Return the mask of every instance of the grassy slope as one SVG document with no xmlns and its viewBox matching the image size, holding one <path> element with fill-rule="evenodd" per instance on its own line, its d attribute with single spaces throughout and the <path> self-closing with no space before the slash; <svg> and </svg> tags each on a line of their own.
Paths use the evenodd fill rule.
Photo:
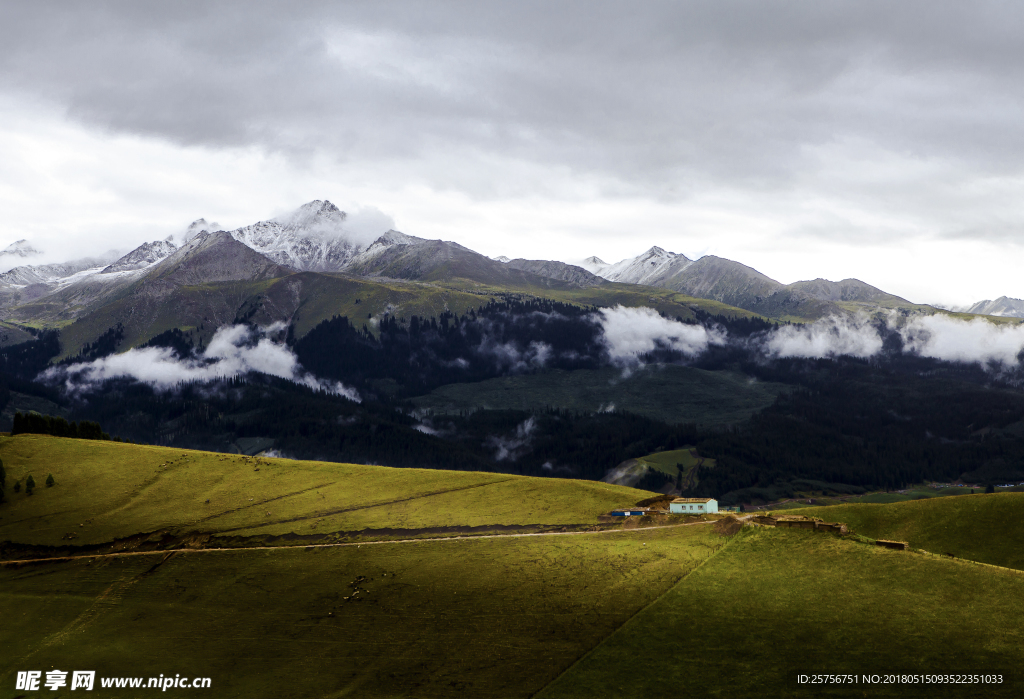
<svg viewBox="0 0 1024 699">
<path fill-rule="evenodd" d="M 810 532 L 767 529 L 745 530 L 727 547 L 640 614 L 538 696 L 544 699 L 583 697 L 670 696 L 685 687 L 699 690 L 702 696 L 989 696 L 1018 697 L 1024 689 L 1019 663 L 1024 636 L 1024 577 L 1019 573 L 926 555 L 892 551 Z M 831 689 L 797 685 L 797 673 L 921 673 L 976 672 L 989 670 L 1006 674 L 1008 682 L 1000 687 L 971 688 L 853 687 Z"/>
<path fill-rule="evenodd" d="M 11 688 L 15 670 L 38 668 L 96 669 L 101 675 L 183 674 L 212 677 L 217 697 L 333 696 L 530 697 L 557 678 L 540 697 L 666 695 L 681 687 L 699 686 L 705 695 L 823 696 L 827 692 L 796 687 L 796 672 L 1014 672 L 1024 634 L 1024 574 L 965 561 L 883 549 L 825 535 L 786 530 L 745 530 L 727 545 L 706 526 L 568 536 L 419 542 L 272 551 L 180 552 L 0 568 L 0 647 L 12 649 L 0 662 L 0 688 Z M 52 471 L 59 484 L 0 506 L 0 538 L 54 544 L 70 528 L 84 544 L 151 529 L 201 530 L 234 534 L 306 532 L 327 509 L 350 509 L 320 521 L 320 530 L 594 521 L 597 514 L 645 493 L 604 484 L 467 473 L 271 460 L 258 460 L 202 452 L 24 435 L 0 440 L 9 485 L 31 472 L 39 483 Z M 891 510 L 913 505 L 957 503 L 961 515 L 988 531 L 1015 518 L 1023 496 L 1009 493 L 876 507 Z M 1013 527 L 1000 538 L 964 537 L 988 552 L 1021 540 Z M 1017 685 L 958 692 L 956 696 L 1020 696 Z M 916 512 L 914 518 L 928 523 L 936 517 Z"/>
<path fill-rule="evenodd" d="M 712 314 L 747 318 L 764 317 L 757 313 L 725 304 L 715 300 L 698 298 L 670 290 L 654 287 L 610 282 L 601 286 L 582 289 L 548 290 L 536 290 L 538 295 L 571 303 L 604 307 L 612 307 L 618 305 L 629 307 L 650 307 L 669 317 L 693 318 L 693 308 L 698 308 Z"/>
<path fill-rule="evenodd" d="M 614 404 L 614 408 L 669 422 L 721 425 L 742 421 L 758 410 L 768 406 L 785 387 L 781 384 L 754 382 L 738 373 L 664 365 L 647 367 L 624 379 L 620 371 L 611 368 L 598 370 L 552 371 L 541 374 L 506 377 L 468 384 L 452 384 L 440 387 L 429 394 L 412 400 L 418 407 L 443 412 L 477 408 L 508 409 L 542 409 L 550 406 L 590 412 Z"/>
<path fill-rule="evenodd" d="M 212 697 L 493 697 L 501 699 L 530 696 L 706 558 L 722 540 L 702 526 L 682 529 L 578 536 L 451 541 L 303 550 L 178 553 L 158 567 L 163 555 L 0 568 L 0 606 L 6 622 L 0 626 L 0 688 L 14 688 L 14 671 L 34 668 L 93 669 L 101 676 L 179 674 L 212 677 Z M 162 697 L 193 696 L 195 691 L 171 690 Z M 130 694 L 95 691 L 100 698 Z"/>
<path fill-rule="evenodd" d="M 337 315 L 348 316 L 358 328 L 364 322 L 373 330 L 374 322 L 366 316 L 380 317 L 385 311 L 406 317 L 413 315 L 436 316 L 447 309 L 460 315 L 487 301 L 478 295 L 422 283 L 357 279 L 334 274 L 303 273 L 281 278 L 256 282 L 230 282 L 174 288 L 165 298 L 140 300 L 133 296 L 125 296 L 95 310 L 62 330 L 62 359 L 77 353 L 80 348 L 120 322 L 124 324 L 125 334 L 122 350 L 136 346 L 169 329 L 193 330 L 203 326 L 200 336 L 208 343 L 217 327 L 243 317 L 251 322 L 267 324 L 280 320 L 294 321 L 297 336 L 301 337 L 321 321 Z M 143 314 L 135 307 L 141 303 L 147 304 Z"/>
<path fill-rule="evenodd" d="M 149 293 L 140 283 L 122 290 L 110 300 L 68 324 L 65 305 L 30 304 L 10 310 L 11 317 L 39 326 L 62 327 L 62 353 L 57 359 L 69 358 L 110 328 L 122 323 L 125 335 L 121 350 L 136 346 L 169 329 L 195 330 L 207 343 L 217 327 L 240 319 L 263 324 L 284 320 L 293 323 L 299 338 L 321 321 L 339 315 L 349 317 L 358 328 L 364 321 L 372 331 L 375 320 L 386 312 L 399 317 L 437 317 L 447 309 L 460 315 L 499 296 L 516 295 L 550 299 L 578 305 L 652 307 L 671 317 L 693 318 L 694 307 L 730 316 L 752 317 L 756 314 L 714 301 L 699 299 L 662 289 L 612 283 L 582 290 L 554 280 L 550 286 L 514 283 L 504 286 L 493 286 L 466 279 L 447 279 L 433 283 L 351 277 L 343 274 L 306 272 L 269 280 L 224 282 L 162 289 Z"/>
<path fill-rule="evenodd" d="M 908 541 L 912 547 L 942 554 L 949 553 L 981 562 L 1024 570 L 1024 552 L 1019 545 L 1024 539 L 1024 493 L 997 493 L 944 497 L 889 504 L 849 504 L 818 508 L 802 508 L 799 513 L 847 523 L 859 533 L 869 537 Z"/>
<path fill-rule="evenodd" d="M 691 448 L 680 449 L 655 453 L 639 458 L 638 460 L 667 475 L 674 477 L 682 470 L 685 475 L 698 465 L 713 467 L 716 463 L 714 459 L 703 459 L 694 455 L 695 450 Z"/>
<path fill-rule="evenodd" d="M 378 528 L 412 529 L 453 526 L 489 526 L 515 524 L 559 525 L 596 523 L 598 516 L 619 505 L 636 503 L 648 493 L 598 482 L 529 478 L 491 473 L 411 469 L 260 458 L 257 472 L 252 461 L 239 456 L 168 448 L 28 435 L 0 438 L 0 454 L 7 472 L 9 502 L 0 507 L 0 540 L 60 546 L 69 532 L 75 534 L 74 544 L 97 544 L 137 533 L 164 530 L 179 534 L 196 531 L 242 535 L 320 534 Z M 33 496 L 12 493 L 13 483 L 32 475 L 38 486 Z M 48 489 L 42 483 L 51 472 L 58 484 Z"/>
</svg>

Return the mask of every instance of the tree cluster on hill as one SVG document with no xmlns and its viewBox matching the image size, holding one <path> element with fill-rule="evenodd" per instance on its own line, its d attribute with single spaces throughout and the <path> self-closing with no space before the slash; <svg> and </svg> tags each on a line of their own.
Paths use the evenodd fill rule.
<svg viewBox="0 0 1024 699">
<path fill-rule="evenodd" d="M 726 495 L 729 502 L 792 496 L 794 480 L 807 479 L 858 486 L 893 489 L 928 480 L 952 481 L 959 478 L 990 483 L 1024 479 L 1024 393 L 1011 387 L 994 385 L 993 377 L 980 367 L 900 355 L 871 361 L 846 358 L 815 360 L 780 360 L 758 368 L 763 376 L 798 384 L 801 388 L 780 396 L 775 404 L 733 429 L 702 435 L 696 443 L 702 454 L 718 460 L 715 469 L 702 469 L 694 495 Z"/>
<path fill-rule="evenodd" d="M 474 382 L 505 375 L 556 368 L 567 369 L 596 368 L 602 364 L 603 346 L 600 341 L 600 327 L 593 318 L 593 310 L 551 301 L 506 299 L 491 302 L 460 317 L 450 312 L 428 319 L 412 316 L 407 323 L 387 314 L 380 321 L 378 336 L 374 336 L 365 325 L 358 328 L 346 317 L 336 317 L 322 322 L 293 345 L 297 357 L 306 369 L 319 376 L 340 380 L 364 390 L 373 390 L 376 382 L 387 380 L 394 383 L 396 395 L 405 396 L 421 395 L 443 384 L 458 382 Z"/>
<path fill-rule="evenodd" d="M 124 329 L 122 324 L 118 323 L 115 327 L 110 328 L 98 337 L 95 341 L 84 346 L 74 358 L 68 359 L 63 363 L 86 362 L 114 354 L 117 350 L 124 338 Z"/>
<path fill-rule="evenodd" d="M 59 332 L 55 330 L 48 330 L 40 333 L 36 339 L 13 345 L 0 349 L 0 370 L 3 374 L 24 379 L 32 379 L 49 366 L 52 359 L 60 354 Z"/>
<path fill-rule="evenodd" d="M 620 460 L 621 452 L 638 457 L 662 447 L 673 448 L 685 445 L 697 434 L 692 430 L 622 413 L 589 414 L 552 409 L 535 413 L 516 411 L 478 411 L 467 414 L 431 417 L 413 414 L 398 403 L 383 401 L 356 403 L 344 398 L 272 377 L 252 375 L 204 385 L 188 384 L 173 392 L 158 392 L 134 382 L 112 382 L 105 391 L 74 407 L 76 415 L 96 420 L 132 441 L 232 452 L 248 440 L 265 440 L 265 446 L 297 458 L 414 467 L 496 471 L 532 475 L 599 479 Z"/>
<path fill-rule="evenodd" d="M 103 431 L 99 423 L 87 421 L 69 423 L 66 419 L 32 412 L 25 414 L 16 412 L 13 419 L 12 435 L 25 434 L 39 434 L 71 438 L 102 440 L 111 440 L 110 435 Z M 113 441 L 121 441 L 119 437 Z"/>
<path fill-rule="evenodd" d="M 140 348 L 155 347 L 162 347 L 171 349 L 175 357 L 179 359 L 183 359 L 189 356 L 193 352 L 194 344 L 191 333 L 186 333 L 178 328 L 173 328 L 157 335 L 145 343 L 139 346 Z"/>
</svg>

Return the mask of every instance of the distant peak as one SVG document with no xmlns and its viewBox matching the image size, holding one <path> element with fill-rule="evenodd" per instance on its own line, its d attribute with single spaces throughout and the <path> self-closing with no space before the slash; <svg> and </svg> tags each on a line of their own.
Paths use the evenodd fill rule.
<svg viewBox="0 0 1024 699">
<path fill-rule="evenodd" d="M 373 245 L 383 245 L 385 246 L 405 244 L 404 245 L 414 244 L 418 242 L 422 242 L 422 239 L 407 235 L 394 229 L 389 229 L 374 242 Z"/>
<path fill-rule="evenodd" d="M 315 228 L 324 228 L 332 230 L 340 227 L 346 220 L 347 214 L 328 200 L 314 200 L 301 206 L 291 213 L 276 219 L 278 223 L 284 225 L 286 229 Z"/>
<path fill-rule="evenodd" d="M 511 261 L 510 258 L 504 255 L 502 255 L 492 258 L 495 261 L 502 263 L 507 263 Z"/>
<path fill-rule="evenodd" d="M 587 258 L 583 261 L 585 264 L 594 265 L 605 265 L 608 263 L 596 256 L 592 256 Z"/>
<path fill-rule="evenodd" d="M 653 246 L 645 252 L 643 256 L 677 257 L 682 255 L 668 251 L 658 246 Z"/>
<path fill-rule="evenodd" d="M 181 235 L 181 245 L 191 240 L 201 233 L 215 231 L 222 229 L 219 223 L 207 221 L 205 218 L 199 218 L 192 222 Z M 168 237 L 167 241 L 172 242 L 176 241 L 178 236 L 174 235 Z"/>
<path fill-rule="evenodd" d="M 10 255 L 20 257 L 27 257 L 42 254 L 40 251 L 31 246 L 26 239 L 20 239 L 0 251 L 0 255 Z"/>
<path fill-rule="evenodd" d="M 308 212 L 320 215 L 343 214 L 341 210 L 328 200 L 314 200 L 299 207 L 299 211 L 304 212 Z"/>
<path fill-rule="evenodd" d="M 187 231 L 192 232 L 194 231 L 197 232 L 201 230 L 209 230 L 211 224 L 204 218 L 199 218 L 191 223 L 187 228 Z"/>
</svg>

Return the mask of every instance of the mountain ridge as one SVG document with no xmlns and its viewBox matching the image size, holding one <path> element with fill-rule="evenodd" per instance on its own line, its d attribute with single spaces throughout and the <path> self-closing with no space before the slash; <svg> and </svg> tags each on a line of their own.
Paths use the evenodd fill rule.
<svg viewBox="0 0 1024 699">
<path fill-rule="evenodd" d="M 21 266 L 0 275 L 0 318 L 38 325 L 64 324 L 90 315 L 100 307 L 122 298 L 147 299 L 143 306 L 166 320 L 175 312 L 152 305 L 160 299 L 180 298 L 174 289 L 232 282 L 252 290 L 264 282 L 299 273 L 340 275 L 384 283 L 395 280 L 482 293 L 508 293 L 551 296 L 586 304 L 640 303 L 660 308 L 669 300 L 664 291 L 680 294 L 679 303 L 694 303 L 728 313 L 744 312 L 784 321 L 807 322 L 823 317 L 898 308 L 914 312 L 939 312 L 931 307 L 918 305 L 853 278 L 834 282 L 819 278 L 785 285 L 740 262 L 708 254 L 695 260 L 654 245 L 639 255 L 610 264 L 593 255 L 578 265 L 552 260 L 489 258 L 454 241 L 422 239 L 390 228 L 371 240 L 350 228 L 348 215 L 327 199 L 316 199 L 288 214 L 227 231 L 201 217 L 194 221 L 181 233 L 143 244 L 116 259 L 97 258 L 56 265 Z M 239 309 L 254 302 L 245 291 L 234 312 L 224 308 L 204 313 L 207 318 L 251 317 Z M 296 309 L 282 295 L 267 318 L 288 320 Z"/>
</svg>

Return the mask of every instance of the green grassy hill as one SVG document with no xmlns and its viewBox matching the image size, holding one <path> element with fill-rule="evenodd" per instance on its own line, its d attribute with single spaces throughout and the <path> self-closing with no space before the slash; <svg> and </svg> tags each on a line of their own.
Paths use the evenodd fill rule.
<svg viewBox="0 0 1024 699">
<path fill-rule="evenodd" d="M 75 534 L 74 544 L 95 544 L 141 532 L 213 533 L 205 545 L 249 545 L 228 551 L 190 548 L 146 552 L 130 546 L 97 556 L 58 561 L 0 565 L 0 646 L 8 650 L 0 661 L 0 696 L 11 696 L 16 671 L 38 668 L 92 669 L 100 676 L 210 676 L 216 697 L 530 697 L 575 660 L 696 567 L 724 543 L 708 526 L 544 536 L 386 541 L 411 535 L 453 535 L 468 529 L 591 523 L 613 506 L 635 502 L 647 493 L 600 483 L 254 458 L 115 443 L 23 435 L 0 438 L 10 501 L 0 506 L 0 540 L 23 544 L 2 546 L 7 561 L 29 553 L 24 544 L 66 544 L 65 534 Z M 374 537 L 333 546 L 289 547 L 318 532 L 343 532 Z M 32 496 L 11 489 L 31 473 L 39 484 Z M 94 697 L 122 696 L 98 687 Z M 50 472 L 57 485 L 41 485 Z M 186 696 L 189 692 L 170 690 L 166 696 Z"/>
<path fill-rule="evenodd" d="M 1019 544 L 1024 541 L 1024 494 L 1010 492 L 943 497 L 888 504 L 848 504 L 817 508 L 801 508 L 800 514 L 846 523 L 859 533 L 869 537 L 906 541 L 913 547 L 941 554 L 951 553 L 956 556 L 981 562 L 1024 570 L 1024 551 Z"/>
<path fill-rule="evenodd" d="M 715 467 L 715 460 L 700 456 L 696 449 L 692 447 L 680 449 L 658 452 L 622 462 L 605 477 L 604 481 L 625 485 L 637 485 L 643 476 L 653 470 L 662 473 L 678 483 L 683 491 L 698 484 L 697 471 L 698 466 Z M 682 480 L 678 479 L 682 472 Z"/>
<path fill-rule="evenodd" d="M 907 552 L 893 551 L 831 536 L 792 530 L 745 530 L 724 549 L 631 620 L 540 694 L 537 699 L 645 696 L 672 696 L 684 689 L 706 696 L 818 697 L 827 696 L 1019 697 L 1024 689 L 1019 663 L 1024 634 L 1024 578 L 1019 572 Z M 977 673 L 1003 674 L 1003 685 L 943 687 L 855 685 L 839 687 L 799 685 L 797 674 L 890 673 Z"/>
<path fill-rule="evenodd" d="M 540 374 L 503 377 L 475 383 L 448 384 L 411 401 L 418 407 L 440 413 L 474 409 L 535 410 L 554 407 L 584 412 L 616 409 L 671 423 L 696 423 L 709 426 L 737 423 L 771 404 L 779 393 L 788 389 L 782 384 L 754 381 L 740 373 L 725 371 L 710 371 L 689 367 L 666 365 L 650 365 L 627 376 L 615 368 L 569 371 L 554 370 Z"/>
<path fill-rule="evenodd" d="M 652 468 L 673 477 L 680 473 L 687 474 L 699 465 L 714 467 L 715 459 L 707 459 L 702 457 L 691 447 L 682 449 L 658 452 L 636 459 L 646 464 Z"/>
<path fill-rule="evenodd" d="M 492 473 L 412 469 L 248 457 L 168 448 L 34 435 L 0 437 L 0 454 L 7 472 L 8 502 L 0 506 L 0 541 L 52 546 L 100 544 L 140 533 L 163 532 L 179 536 L 194 532 L 235 536 L 357 536 L 365 530 L 390 530 L 377 536 L 427 535 L 433 530 L 519 526 L 556 527 L 577 524 L 593 524 L 613 507 L 636 503 L 649 493 L 598 482 L 523 477 Z M 12 492 L 15 480 L 25 482 L 30 474 L 38 485 L 33 495 Z M 49 489 L 42 484 L 51 472 L 57 484 Z"/>
<path fill-rule="evenodd" d="M 614 530 L 588 531 L 610 507 L 635 502 L 649 494 L 603 483 L 257 458 L 116 443 L 23 435 L 0 438 L 10 500 L 0 506 L 0 636 L 0 697 L 13 697 L 15 672 L 38 669 L 96 670 L 98 677 L 211 677 L 211 697 L 261 697 L 596 697 L 673 695 L 681 688 L 713 696 L 917 696 L 1020 697 L 1024 678 L 1017 670 L 1024 634 L 1024 572 L 939 555 L 887 550 L 857 540 L 804 531 L 745 528 L 731 538 L 710 522 L 647 530 L 633 517 Z M 914 523 L 934 541 L 951 541 L 946 530 L 961 525 L 964 556 L 1014 565 L 1024 495 L 1004 494 L 885 505 L 819 508 L 829 520 L 857 513 L 864 534 L 872 521 L 895 537 Z M 822 688 L 797 685 L 796 674 L 834 673 L 987 672 L 1005 675 L 1004 685 L 959 688 L 953 694 L 913 688 Z M 22 560 L 70 544 L 95 546 L 138 534 L 135 540 L 64 560 Z M 174 550 L 145 550 L 140 539 L 181 535 Z M 38 485 L 33 495 L 11 492 L 31 474 Z M 129 696 L 100 686 L 90 697 Z M 663 467 L 679 453 L 651 455 Z M 950 506 L 956 511 L 904 509 L 913 506 Z M 171 690 L 165 696 L 194 696 L 195 690 Z M 449 538 L 465 532 L 498 536 Z M 51 472 L 57 484 L 42 485 Z"/>
<path fill-rule="evenodd" d="M 164 697 L 207 695 L 220 698 L 333 697 L 489 697 L 507 699 L 532 696 L 579 657 L 704 560 L 721 541 L 701 526 L 680 529 L 593 535 L 384 544 L 302 550 L 172 553 L 17 567 L 0 565 L 0 606 L 6 622 L 0 626 L 0 696 L 10 697 L 16 670 L 93 669 L 101 676 L 179 674 L 212 678 L 211 690 L 169 690 Z M 123 691 L 86 693 L 98 697 L 137 696 Z"/>
</svg>

